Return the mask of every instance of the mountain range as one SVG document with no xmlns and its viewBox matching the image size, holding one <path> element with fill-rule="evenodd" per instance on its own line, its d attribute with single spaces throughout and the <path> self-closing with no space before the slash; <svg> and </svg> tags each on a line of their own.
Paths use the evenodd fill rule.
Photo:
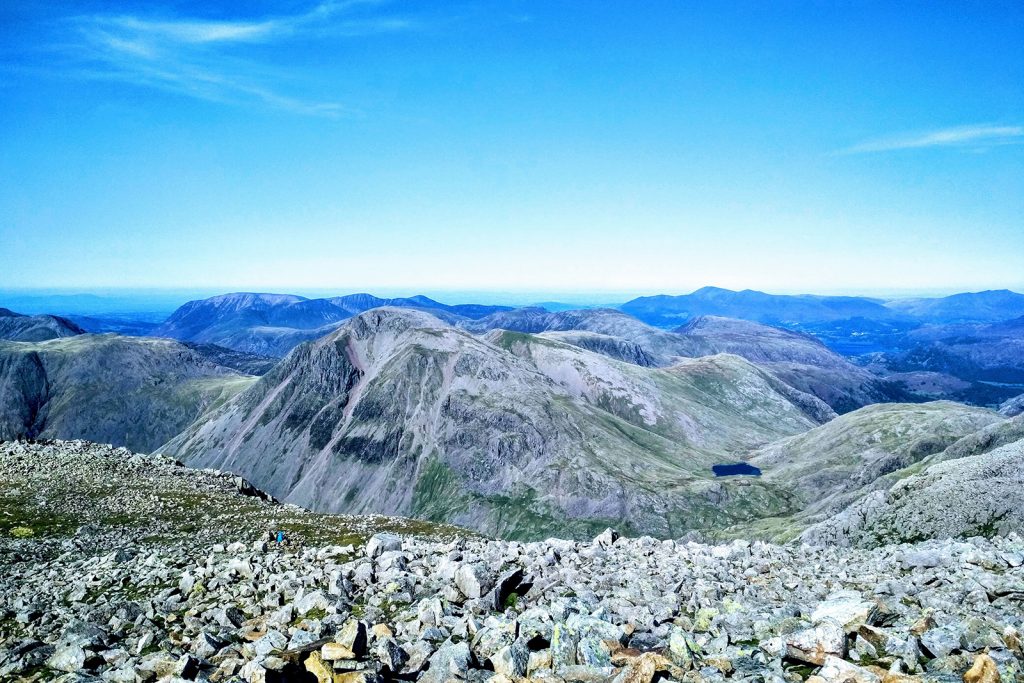
<svg viewBox="0 0 1024 683">
<path fill-rule="evenodd" d="M 299 348 L 253 386 L 162 448 L 198 466 L 237 470 L 275 495 L 313 508 L 338 512 L 404 514 L 449 521 L 507 536 L 530 537 L 561 524 L 585 534 L 611 522 L 641 532 L 670 535 L 702 523 L 717 524 L 747 517 L 752 509 L 772 510 L 781 506 L 756 483 L 740 482 L 727 498 L 709 484 L 712 464 L 779 437 L 803 431 L 835 415 L 823 402 L 796 391 L 738 356 L 721 356 L 688 360 L 666 369 L 632 365 L 562 343 L 507 330 L 478 338 L 423 311 L 383 308 L 359 315 L 326 337 Z"/>
<path fill-rule="evenodd" d="M 754 318 L 738 305 L 770 298 L 764 310 L 790 312 L 775 324 L 687 310 L 686 321 L 670 329 L 650 325 L 621 307 L 550 311 L 540 307 L 446 305 L 425 297 L 382 299 L 366 295 L 313 299 L 290 295 L 232 293 L 186 304 L 146 336 L 95 334 L 60 316 L 0 314 L 0 416 L 0 438 L 80 438 L 171 454 L 193 465 L 238 472 L 275 496 L 319 511 L 398 514 L 467 526 L 507 538 L 537 538 L 554 531 L 582 538 L 611 524 L 627 532 L 674 538 L 687 533 L 787 540 L 801 535 L 857 545 L 894 537 L 907 515 L 940 515 L 911 493 L 938 476 L 954 498 L 985 477 L 973 459 L 1000 450 L 992 466 L 1001 472 L 1020 456 L 1020 360 L 1024 317 L 990 320 L 997 305 L 1014 314 L 1017 294 L 994 293 L 909 305 L 847 297 L 787 297 L 707 289 L 690 295 Z M 870 312 L 887 345 L 883 351 L 844 357 L 812 332 L 815 317 Z M 959 534 L 996 528 L 1017 513 L 979 502 L 974 518 L 929 526 Z M 720 466 L 743 462 L 761 476 L 720 476 Z M 818 321 L 834 330 L 867 327 L 866 318 Z M 952 397 L 989 406 L 980 407 L 927 399 Z M 662 320 L 671 319 L 677 302 L 669 301 Z M 923 317 L 955 316 L 956 320 L 926 322 Z"/>
</svg>

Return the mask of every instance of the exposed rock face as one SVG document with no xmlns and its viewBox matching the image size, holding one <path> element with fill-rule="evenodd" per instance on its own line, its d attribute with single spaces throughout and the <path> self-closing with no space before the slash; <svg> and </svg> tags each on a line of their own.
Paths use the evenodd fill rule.
<svg viewBox="0 0 1024 683">
<path fill-rule="evenodd" d="M 237 351 L 228 348 L 210 344 L 200 344 L 192 342 L 182 342 L 184 346 L 194 351 L 216 365 L 236 370 L 244 375 L 261 376 L 270 370 L 280 359 L 275 357 Z"/>
<path fill-rule="evenodd" d="M 990 536 L 1024 528 L 1024 439 L 981 454 L 938 462 L 915 474 L 898 481 L 887 490 L 875 491 L 835 516 L 808 529 L 802 537 L 806 542 L 835 543 L 864 546 L 922 538 L 966 537 L 976 535 Z"/>
<path fill-rule="evenodd" d="M 822 399 L 838 412 L 843 413 L 874 403 L 906 399 L 908 395 L 894 383 L 884 381 L 863 368 L 857 366 L 833 351 L 810 335 L 748 321 L 710 316 L 702 316 L 692 320 L 674 331 L 695 343 L 701 356 L 716 353 L 733 353 L 765 368 L 793 387 Z"/>
<path fill-rule="evenodd" d="M 234 395 L 254 379 L 214 364 L 196 352 L 170 340 L 85 334 L 37 343 L 0 342 L 0 438 L 82 438 L 149 451 L 181 431 L 213 405 Z"/>
<path fill-rule="evenodd" d="M 165 446 L 192 463 L 237 471 L 280 498 L 321 510 L 405 514 L 459 523 L 502 535 L 534 537 L 554 531 L 586 535 L 611 523 L 662 535 L 781 511 L 782 502 L 756 481 L 713 482 L 710 465 L 786 434 L 801 432 L 833 416 L 827 407 L 736 356 L 719 356 L 689 360 L 667 369 L 642 368 L 529 334 L 503 333 L 491 343 L 450 326 L 424 312 L 384 308 L 362 314 L 329 336 L 297 349 L 248 391 Z"/>
<path fill-rule="evenodd" d="M 51 498 L 46 507 L 75 516 L 67 527 L 39 527 L 36 536 L 15 538 L 0 524 L 0 680 L 69 674 L 76 680 L 304 680 L 307 672 L 329 683 L 484 681 L 538 680 L 649 683 L 662 679 L 699 683 L 806 681 L 833 683 L 985 683 L 1021 680 L 1024 669 L 1020 635 L 1024 629 L 1024 540 L 1014 532 L 1002 538 L 920 542 L 868 550 L 734 541 L 723 545 L 624 537 L 608 531 L 591 543 L 552 539 L 530 543 L 490 540 L 430 527 L 403 530 L 399 520 L 332 518 L 233 494 L 230 476 L 189 470 L 158 456 L 141 456 L 86 444 L 0 444 L 0 464 L 26 502 L 36 506 L 54 484 L 70 491 L 93 492 L 146 480 L 152 495 L 85 498 L 82 506 Z M 282 547 L 266 542 L 266 532 L 281 525 L 301 527 L 303 534 Z M 352 522 L 361 526 L 351 541 L 338 541 L 339 529 Z M 197 533 L 183 526 L 190 515 L 204 524 Z M 199 493 L 193 506 L 182 505 L 181 493 Z M 372 537 L 375 524 L 388 533 Z"/>
<path fill-rule="evenodd" d="M 4 308 L 0 308 L 0 340 L 32 342 L 72 336 L 85 333 L 83 329 L 71 321 L 63 317 L 48 315 L 39 315 L 31 316 L 19 314 Z"/>
<path fill-rule="evenodd" d="M 578 331 L 566 331 L 564 332 L 545 332 L 536 336 L 568 344 L 618 360 L 643 367 L 654 367 L 661 364 L 647 349 L 640 344 L 630 340 L 594 332 Z"/>
</svg>

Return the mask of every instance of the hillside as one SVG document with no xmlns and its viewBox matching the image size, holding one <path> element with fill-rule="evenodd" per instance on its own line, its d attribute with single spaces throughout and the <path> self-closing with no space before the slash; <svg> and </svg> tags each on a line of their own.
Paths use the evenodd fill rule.
<svg viewBox="0 0 1024 683">
<path fill-rule="evenodd" d="M 213 363 L 200 353 L 172 340 L 86 334 L 36 343 L 0 342 L 0 439 L 29 438 L 80 438 L 150 451 L 181 431 L 212 406 L 227 399 L 251 384 L 254 378 Z"/>
<path fill-rule="evenodd" d="M 85 333 L 83 329 L 71 321 L 62 317 L 50 315 L 22 315 L 5 308 L 0 308 L 0 340 L 31 342 L 74 336 Z"/>
<path fill-rule="evenodd" d="M 800 538 L 808 542 L 870 547 L 887 543 L 912 542 L 918 539 L 1002 535 L 1017 531 L 1024 527 L 1024 437 L 1013 442 L 983 453 L 935 462 L 894 482 L 890 487 L 868 493 L 839 514 L 826 519 L 806 530 Z"/>
<path fill-rule="evenodd" d="M 791 386 L 822 399 L 838 412 L 843 413 L 874 403 L 905 399 L 910 395 L 894 383 L 883 380 L 832 351 L 812 336 L 748 321 L 714 316 L 701 316 L 674 330 L 699 348 L 699 356 L 714 353 L 733 353 L 767 369 Z"/>
<path fill-rule="evenodd" d="M 611 309 L 589 309 L 552 312 L 537 308 L 523 308 L 493 314 L 476 320 L 457 322 L 459 327 L 478 334 L 497 329 L 534 334 L 560 332 L 590 332 L 625 341 L 642 349 L 641 357 L 650 364 L 662 366 L 672 364 L 680 358 L 696 356 L 696 347 L 680 336 L 650 326 L 630 315 Z M 601 344 L 593 345 L 593 339 L 579 337 L 582 342 L 591 344 L 593 350 L 601 351 L 612 348 Z M 616 348 L 613 353 L 621 353 Z"/>
<path fill-rule="evenodd" d="M 949 402 L 935 402 L 922 404 L 884 404 L 865 407 L 804 433 L 780 440 L 752 453 L 749 462 L 762 470 L 764 479 L 785 487 L 793 493 L 804 508 L 813 513 L 830 514 L 849 502 L 843 494 L 860 491 L 883 475 L 912 466 L 930 455 L 940 452 L 963 437 L 990 425 L 1004 422 L 1004 418 L 996 412 Z"/>
<path fill-rule="evenodd" d="M 531 353 L 518 352 L 516 339 L 504 339 L 500 347 L 451 326 L 426 313 L 404 309 L 376 309 L 351 320 L 327 337 L 300 347 L 243 394 L 202 419 L 163 448 L 196 465 L 235 470 L 278 497 L 319 510 L 403 514 L 460 524 L 509 537 L 536 537 L 556 530 L 581 536 L 611 522 L 633 530 L 666 536 L 691 528 L 724 524 L 782 510 L 786 504 L 756 481 L 714 481 L 710 466 L 740 450 L 808 429 L 833 415 L 827 408 L 735 355 L 693 360 L 668 369 L 650 369 L 619 362 L 571 346 L 519 335 Z M 558 374 L 575 367 L 573 378 Z"/>
<path fill-rule="evenodd" d="M 685 358 L 727 353 L 738 355 L 770 371 L 792 387 L 820 398 L 839 412 L 846 412 L 874 402 L 907 399 L 907 392 L 834 353 L 810 336 L 742 320 L 703 316 L 671 332 L 653 327 L 621 312 L 608 309 L 571 310 L 553 313 L 538 309 L 519 309 L 457 324 L 461 327 L 479 333 L 487 330 L 500 329 L 537 334 L 541 337 L 564 342 L 620 360 L 643 366 L 669 366 Z"/>
</svg>

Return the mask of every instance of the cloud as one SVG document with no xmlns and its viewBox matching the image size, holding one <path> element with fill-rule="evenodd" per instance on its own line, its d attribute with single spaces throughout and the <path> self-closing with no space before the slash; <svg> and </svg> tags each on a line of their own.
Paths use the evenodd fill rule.
<svg viewBox="0 0 1024 683">
<path fill-rule="evenodd" d="M 920 133 L 869 140 L 841 151 L 842 154 L 851 154 L 870 153 L 939 147 L 958 147 L 985 148 L 998 145 L 1019 144 L 1024 141 L 1024 127 L 1020 126 L 992 125 L 981 124 L 947 128 Z"/>
<path fill-rule="evenodd" d="M 121 81 L 142 87 L 160 89 L 203 100 L 243 105 L 255 103 L 303 114 L 333 116 L 348 110 L 339 103 L 288 95 L 287 90 L 296 86 L 293 76 L 261 58 L 245 55 L 253 53 L 245 48 L 251 45 L 319 38 L 343 38 L 409 30 L 417 26 L 412 20 L 357 12 L 360 7 L 380 4 L 379 0 L 327 0 L 301 13 L 255 19 L 211 21 L 189 17 L 147 17 L 128 15 L 93 15 L 76 17 L 70 20 L 74 41 L 64 50 L 74 63 L 64 73 L 83 78 Z"/>
</svg>

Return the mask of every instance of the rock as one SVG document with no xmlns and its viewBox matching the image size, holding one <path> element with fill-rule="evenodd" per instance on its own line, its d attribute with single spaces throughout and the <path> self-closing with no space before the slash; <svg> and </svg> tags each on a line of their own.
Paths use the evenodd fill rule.
<svg viewBox="0 0 1024 683">
<path fill-rule="evenodd" d="M 1000 683 L 1000 675 L 995 661 L 989 656 L 985 654 L 978 654 L 974 659 L 972 666 L 963 676 L 964 683 Z"/>
<path fill-rule="evenodd" d="M 690 669 L 693 664 L 694 654 L 696 647 L 691 637 L 684 630 L 677 628 L 673 628 L 669 635 L 668 646 L 669 657 L 674 664 L 685 670 Z"/>
<path fill-rule="evenodd" d="M 512 679 L 518 679 L 526 676 L 530 653 L 526 646 L 517 640 L 514 644 L 503 647 L 489 658 L 495 673 L 507 676 Z"/>
<path fill-rule="evenodd" d="M 342 627 L 335 638 L 335 642 L 325 645 L 325 651 L 328 646 L 336 646 L 332 652 L 338 655 L 330 659 L 346 659 L 361 658 L 367 653 L 368 635 L 365 623 L 351 618 Z M 328 659 L 325 653 L 324 658 Z"/>
<path fill-rule="evenodd" d="M 442 683 L 454 679 L 462 680 L 466 679 L 472 659 L 472 655 L 466 642 L 457 644 L 446 644 L 442 646 L 430 657 L 428 670 L 418 679 L 422 683 Z"/>
<path fill-rule="evenodd" d="M 194 680 L 199 672 L 199 662 L 195 657 L 189 654 L 185 654 L 177 660 L 173 673 L 180 678 L 188 680 Z"/>
<path fill-rule="evenodd" d="M 294 603 L 294 610 L 300 615 L 305 615 L 315 610 L 325 612 L 331 606 L 331 602 L 327 596 L 323 591 L 313 591 L 308 593 Z"/>
<path fill-rule="evenodd" d="M 194 640 L 191 647 L 192 652 L 198 657 L 202 659 L 209 659 L 215 655 L 225 645 L 222 641 L 206 632 L 201 632 Z"/>
<path fill-rule="evenodd" d="M 821 666 L 829 655 L 841 658 L 846 655 L 846 635 L 845 630 L 841 625 L 829 619 L 827 619 L 811 628 L 795 632 L 786 637 L 787 655 L 793 659 Z"/>
<path fill-rule="evenodd" d="M 319 652 L 314 651 L 310 653 L 303 663 L 305 670 L 317 678 L 318 683 L 335 683 L 333 670 L 328 665 L 321 656 Z"/>
<path fill-rule="evenodd" d="M 612 683 L 651 683 L 658 671 L 668 671 L 670 662 L 665 658 L 653 653 L 643 653 L 638 656 L 629 658 L 621 671 L 617 674 Z"/>
<path fill-rule="evenodd" d="M 606 528 L 607 529 L 594 538 L 593 543 L 596 546 L 604 548 L 611 547 L 619 537 L 618 532 L 610 528 Z"/>
<path fill-rule="evenodd" d="M 874 607 L 874 603 L 864 600 L 857 591 L 841 591 L 831 595 L 824 601 L 816 606 L 810 617 L 812 622 L 817 624 L 826 620 L 830 620 L 841 625 L 847 633 L 854 633 L 863 624 L 867 623 L 870 615 Z"/>
<path fill-rule="evenodd" d="M 456 571 L 454 579 L 457 587 L 464 596 L 469 599 L 476 599 L 481 597 L 489 588 L 486 577 L 486 572 L 481 567 L 471 564 L 464 564 Z"/>
<path fill-rule="evenodd" d="M 921 645 L 932 658 L 944 658 L 961 648 L 961 633 L 955 626 L 945 626 L 947 627 L 932 628 L 923 633 L 920 637 Z"/>
<path fill-rule="evenodd" d="M 268 631 L 265 635 L 257 640 L 253 644 L 253 648 L 257 655 L 265 656 L 276 650 L 282 650 L 286 648 L 288 643 L 288 638 L 279 631 Z"/>
<path fill-rule="evenodd" d="M 402 548 L 402 541 L 401 537 L 393 534 L 381 533 L 373 535 L 367 542 L 364 549 L 364 554 L 368 557 L 375 558 L 386 552 L 395 551 L 400 551 Z"/>
<path fill-rule="evenodd" d="M 84 649 L 76 644 L 65 644 L 57 647 L 56 651 L 49 658 L 46 663 L 47 666 L 58 671 L 71 672 L 75 672 L 80 670 L 84 667 L 87 655 Z"/>
<path fill-rule="evenodd" d="M 818 676 L 826 683 L 881 683 L 881 677 L 875 673 L 834 656 L 829 655 L 825 657 L 823 666 L 818 672 Z"/>
<path fill-rule="evenodd" d="M 492 590 L 493 598 L 492 604 L 495 611 L 503 611 L 508 605 L 513 595 L 517 596 L 516 591 L 522 583 L 525 574 L 523 568 L 517 568 L 504 573 L 500 576 Z"/>
<path fill-rule="evenodd" d="M 373 646 L 372 651 L 375 658 L 389 671 L 395 674 L 401 672 L 406 663 L 410 660 L 408 653 L 400 647 L 397 641 L 392 637 L 386 636 L 384 637 L 378 637 Z"/>
</svg>

